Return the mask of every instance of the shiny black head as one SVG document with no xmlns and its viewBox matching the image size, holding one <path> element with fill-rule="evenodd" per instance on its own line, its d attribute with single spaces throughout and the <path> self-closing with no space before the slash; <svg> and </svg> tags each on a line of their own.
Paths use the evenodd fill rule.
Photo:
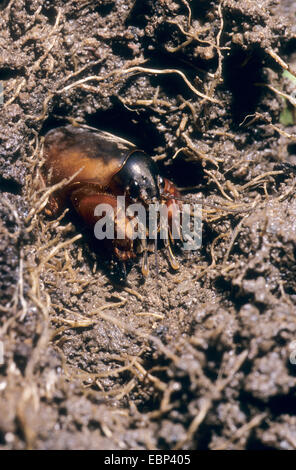
<svg viewBox="0 0 296 470">
<path fill-rule="evenodd" d="M 154 161 L 143 152 L 139 151 L 134 151 L 128 158 L 119 172 L 115 176 L 116 181 L 122 188 L 125 193 L 132 201 L 137 202 L 141 201 L 147 203 L 151 202 L 156 199 L 159 200 L 159 192 L 157 179 L 158 175 L 158 170 Z"/>
</svg>

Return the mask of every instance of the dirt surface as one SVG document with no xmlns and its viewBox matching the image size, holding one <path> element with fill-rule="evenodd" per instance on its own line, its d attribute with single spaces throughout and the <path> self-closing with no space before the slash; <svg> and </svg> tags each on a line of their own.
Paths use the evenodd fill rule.
<svg viewBox="0 0 296 470">
<path fill-rule="evenodd" d="M 295 166 L 296 161 L 295 80 L 293 70 L 296 49 L 295 2 L 287 1 L 124 0 L 81 1 L 1 0 L 0 5 L 0 79 L 4 89 L 4 102 L 0 107 L 0 213 L 0 279 L 1 299 L 0 338 L 4 346 L 4 360 L 0 368 L 0 449 L 296 449 L 295 385 L 296 295 L 295 273 L 296 235 Z M 50 129 L 70 122 L 90 125 L 131 140 L 157 161 L 162 172 L 176 183 L 192 201 L 203 197 L 203 244 L 198 253 L 179 253 L 180 271 L 171 271 L 164 253 L 160 252 L 158 279 L 152 254 L 150 277 L 143 283 L 139 261 L 132 265 L 126 287 L 114 284 L 107 267 L 87 243 L 84 228 L 76 224 L 70 212 L 59 220 L 49 220 L 43 212 L 49 192 L 40 190 L 43 136 Z"/>
</svg>

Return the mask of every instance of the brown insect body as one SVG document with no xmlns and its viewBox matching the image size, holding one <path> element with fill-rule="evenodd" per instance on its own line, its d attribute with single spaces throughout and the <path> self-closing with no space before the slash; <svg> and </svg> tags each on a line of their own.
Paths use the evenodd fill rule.
<svg viewBox="0 0 296 470">
<path fill-rule="evenodd" d="M 126 207 L 135 202 L 140 202 L 147 208 L 149 203 L 164 201 L 168 208 L 169 221 L 171 220 L 174 206 L 180 207 L 179 194 L 173 183 L 165 178 L 161 178 L 154 162 L 143 152 L 137 149 L 132 143 L 108 133 L 89 128 L 85 128 L 68 125 L 51 130 L 45 136 L 44 148 L 45 162 L 43 169 L 43 176 L 46 184 L 54 185 L 66 179 L 71 180 L 52 194 L 47 205 L 47 213 L 53 217 L 71 204 L 87 226 L 93 229 L 99 218 L 94 215 L 95 209 L 99 204 L 107 203 L 117 212 L 117 196 L 126 196 Z M 126 216 L 121 221 L 124 227 L 115 219 L 115 234 L 124 230 L 126 235 L 123 239 L 105 240 L 105 247 L 119 260 L 124 262 L 137 256 L 135 243 L 130 232 L 130 217 Z M 147 247 L 146 241 L 141 241 L 144 254 L 142 269 L 144 275 L 148 274 Z M 164 242 L 168 249 L 169 258 L 172 268 L 177 269 L 178 265 L 171 251 L 169 240 Z"/>
</svg>

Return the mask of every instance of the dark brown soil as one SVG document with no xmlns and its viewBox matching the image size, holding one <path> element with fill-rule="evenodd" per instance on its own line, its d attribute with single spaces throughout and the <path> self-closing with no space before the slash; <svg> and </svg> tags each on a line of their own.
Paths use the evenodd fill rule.
<svg viewBox="0 0 296 470">
<path fill-rule="evenodd" d="M 296 54 L 295 2 L 287 1 L 124 0 L 0 1 L 0 77 L 4 90 L 4 104 L 0 106 L 0 190 L 1 233 L 0 276 L 1 301 L 0 338 L 4 344 L 4 362 L 0 367 L 0 449 L 296 449 L 296 367 L 293 363 L 296 335 L 296 235 L 295 166 L 296 160 L 295 81 L 292 69 Z M 158 162 L 161 170 L 192 199 L 203 196 L 203 243 L 199 253 L 179 253 L 180 271 L 170 271 L 164 252 L 159 255 L 159 278 L 155 272 L 152 254 L 150 278 L 143 282 L 138 261 L 130 268 L 127 287 L 115 285 L 107 266 L 88 244 L 83 230 L 68 213 L 58 221 L 48 219 L 43 210 L 48 194 L 39 190 L 43 136 L 49 129 L 70 122 L 87 124 L 134 141 Z M 291 66 L 291 75 L 282 72 Z"/>
</svg>

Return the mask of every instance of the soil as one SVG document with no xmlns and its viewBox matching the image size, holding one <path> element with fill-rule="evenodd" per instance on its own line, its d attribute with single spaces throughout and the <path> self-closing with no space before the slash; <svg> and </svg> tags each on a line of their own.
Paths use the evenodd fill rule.
<svg viewBox="0 0 296 470">
<path fill-rule="evenodd" d="M 295 271 L 296 235 L 295 166 L 296 162 L 295 77 L 293 66 L 296 56 L 295 2 L 287 1 L 123 0 L 81 1 L 1 0 L 0 5 L 0 79 L 5 93 L 0 116 L 0 191 L 1 230 L 0 278 L 1 300 L 0 336 L 5 356 L 0 368 L 0 449 L 296 449 L 295 385 L 296 295 Z M 148 153 L 191 201 L 203 198 L 203 241 L 201 249 L 194 253 L 178 252 L 179 272 L 170 270 L 164 251 L 160 249 L 158 277 L 151 254 L 149 276 L 144 283 L 139 260 L 131 265 L 127 285 L 118 285 L 110 275 L 108 262 L 102 260 L 87 241 L 86 229 L 78 224 L 71 211 L 57 220 L 49 219 L 43 211 L 50 192 L 40 189 L 43 137 L 49 129 L 71 122 L 93 126 L 130 140 Z"/>
</svg>

